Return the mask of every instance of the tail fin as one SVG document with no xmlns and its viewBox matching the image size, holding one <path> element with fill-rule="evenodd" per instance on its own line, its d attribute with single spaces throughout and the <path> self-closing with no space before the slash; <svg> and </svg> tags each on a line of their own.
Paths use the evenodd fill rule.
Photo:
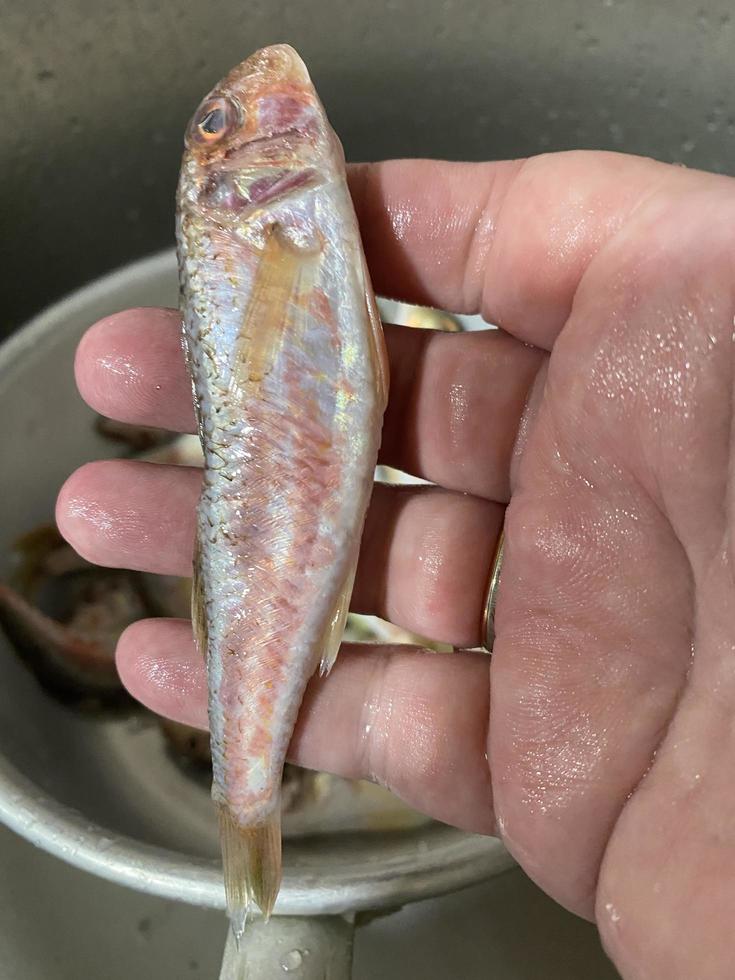
<svg viewBox="0 0 735 980">
<path fill-rule="evenodd" d="M 267 920 L 273 910 L 281 881 L 281 839 L 280 808 L 276 807 L 265 822 L 249 827 L 239 826 L 225 806 L 219 805 L 219 817 L 227 911 L 237 941 L 242 937 L 251 903 L 255 903 Z"/>
</svg>

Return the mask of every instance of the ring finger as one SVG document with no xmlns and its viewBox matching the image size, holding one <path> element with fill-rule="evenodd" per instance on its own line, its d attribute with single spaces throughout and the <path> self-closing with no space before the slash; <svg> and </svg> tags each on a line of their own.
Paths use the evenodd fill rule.
<svg viewBox="0 0 735 980">
<path fill-rule="evenodd" d="M 354 611 L 377 615 L 418 634 L 458 646 L 473 646 L 480 642 L 480 625 L 488 572 L 502 522 L 503 508 L 497 503 L 435 487 L 398 487 L 376 484 L 367 517 L 352 605 Z M 57 506 L 57 521 L 62 534 L 84 557 L 98 564 L 175 575 L 190 575 L 195 509 L 201 478 L 198 469 L 116 460 L 87 464 L 72 475 L 62 489 Z"/>
</svg>

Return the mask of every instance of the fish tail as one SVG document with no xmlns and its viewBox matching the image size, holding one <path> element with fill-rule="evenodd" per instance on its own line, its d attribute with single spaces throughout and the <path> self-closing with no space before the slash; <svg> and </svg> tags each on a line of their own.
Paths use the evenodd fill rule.
<svg viewBox="0 0 735 980">
<path fill-rule="evenodd" d="M 242 937 L 252 902 L 259 907 L 264 917 L 268 919 L 274 907 L 281 880 L 281 835 L 280 808 L 276 807 L 264 822 L 246 828 L 239 824 L 225 805 L 219 805 L 219 818 L 225 889 L 228 915 L 237 941 Z"/>
</svg>

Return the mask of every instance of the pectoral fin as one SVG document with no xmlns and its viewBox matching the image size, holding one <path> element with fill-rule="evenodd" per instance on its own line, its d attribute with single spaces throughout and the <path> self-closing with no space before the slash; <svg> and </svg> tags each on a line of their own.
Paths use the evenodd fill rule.
<svg viewBox="0 0 735 980">
<path fill-rule="evenodd" d="M 321 254 L 319 250 L 300 249 L 288 240 L 277 224 L 269 230 L 265 246 L 260 256 L 250 299 L 244 315 L 236 347 L 236 360 L 233 366 L 232 385 L 241 389 L 249 382 L 260 382 L 271 371 L 277 355 L 287 336 L 297 334 L 306 322 L 306 310 Z"/>
</svg>

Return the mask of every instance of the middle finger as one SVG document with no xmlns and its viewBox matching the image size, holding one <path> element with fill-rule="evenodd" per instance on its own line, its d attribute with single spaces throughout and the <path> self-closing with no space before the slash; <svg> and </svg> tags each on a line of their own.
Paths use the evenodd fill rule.
<svg viewBox="0 0 735 980">
<path fill-rule="evenodd" d="M 458 646 L 475 646 L 480 640 L 480 621 L 488 572 L 502 521 L 503 507 L 496 503 L 435 487 L 399 487 L 377 484 L 368 510 L 352 604 L 353 611 L 376 615 L 421 635 Z M 62 488 L 57 505 L 57 521 L 62 534 L 85 558 L 98 564 L 163 574 L 187 576 L 191 573 L 195 508 L 201 484 L 201 472 L 194 468 L 121 460 L 90 463 L 75 472 Z"/>
<path fill-rule="evenodd" d="M 385 325 L 391 375 L 390 398 L 385 417 L 380 461 L 445 487 L 500 501 L 508 500 L 510 458 L 528 390 L 546 355 L 497 330 L 455 334 Z M 96 411 L 121 421 L 182 431 L 195 431 L 190 385 L 181 348 L 180 314 L 174 310 L 134 309 L 104 319 L 88 330 L 79 347 L 76 362 L 77 383 L 84 398 Z"/>
</svg>

